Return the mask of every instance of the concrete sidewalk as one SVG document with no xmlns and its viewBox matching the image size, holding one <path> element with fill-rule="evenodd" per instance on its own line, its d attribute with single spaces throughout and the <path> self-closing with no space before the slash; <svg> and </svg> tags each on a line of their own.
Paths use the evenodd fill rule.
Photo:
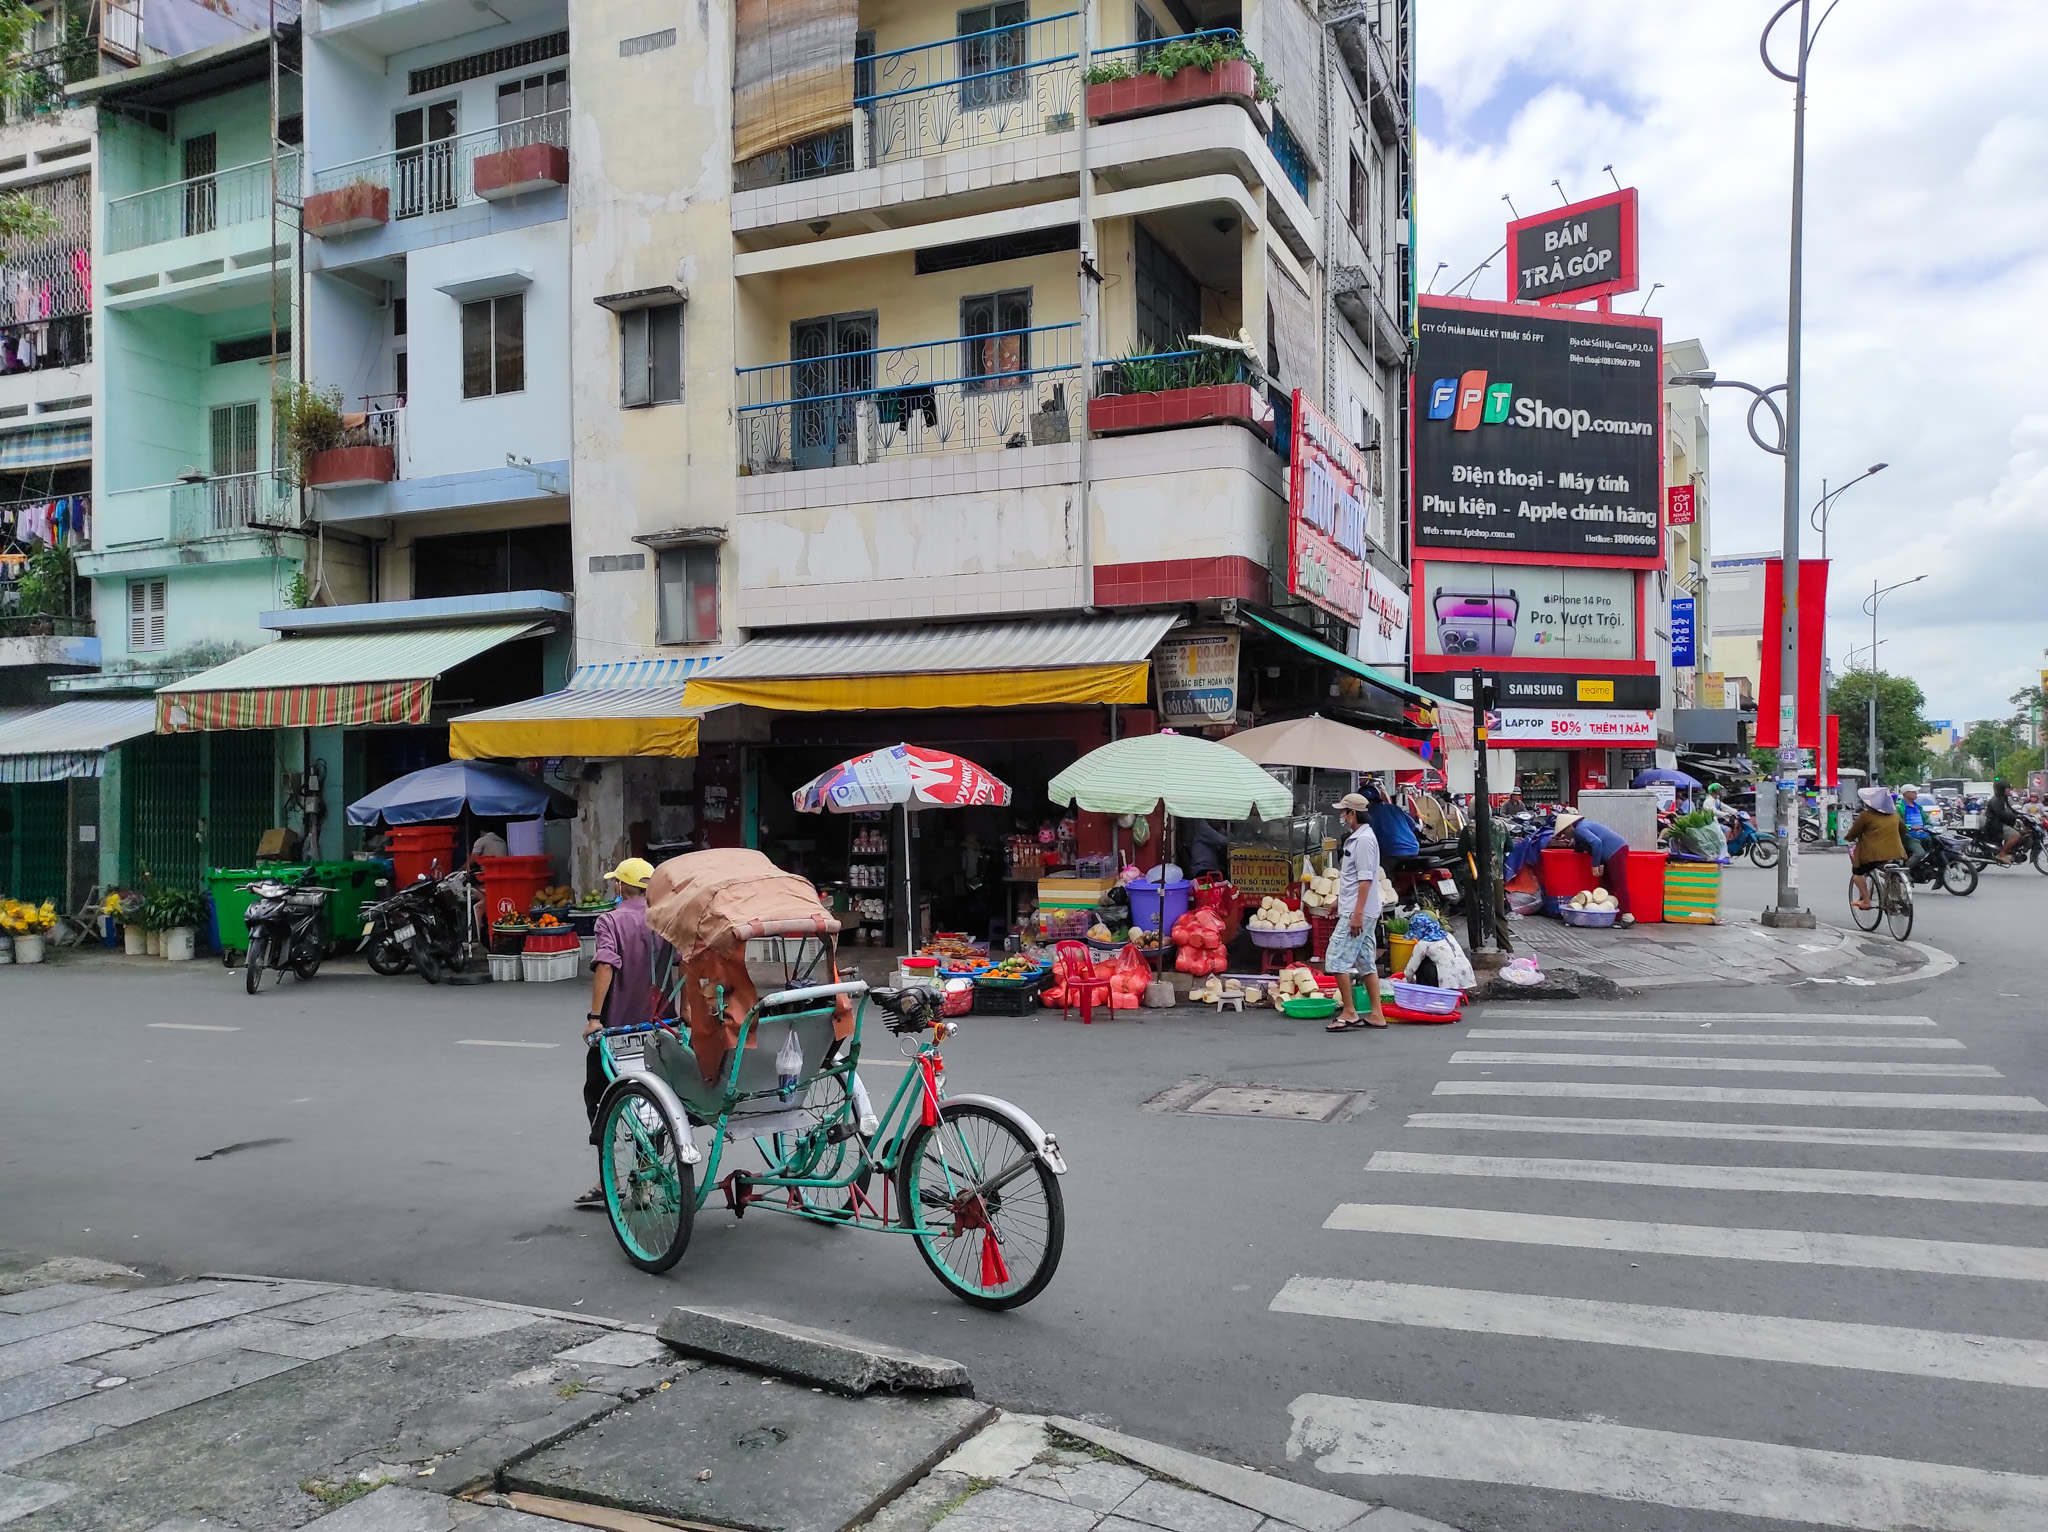
<svg viewBox="0 0 2048 1532">
<path fill-rule="evenodd" d="M 102 1262 L 67 1260 L 0 1277 L 0 1524 L 13 1532 L 264 1532 L 316 1524 L 326 1532 L 554 1532 L 568 1525 L 642 1532 L 677 1527 L 783 1532 L 1177 1532 L 1456 1532 L 1441 1524 L 1074 1421 L 1009 1415 L 959 1392 L 838 1395 L 808 1381 L 825 1374 L 802 1358 L 780 1373 L 679 1356 L 645 1327 L 465 1298 L 232 1275 L 158 1284 Z M 828 1348 L 834 1337 L 791 1332 Z"/>
<path fill-rule="evenodd" d="M 1778 930 L 1761 925 L 1759 910 L 1723 908 L 1719 925 L 1653 924 L 1597 929 L 1574 928 L 1538 915 L 1509 922 L 1507 933 L 1518 954 L 1533 953 L 1542 968 L 1574 970 L 1612 981 L 1626 991 L 1691 985 L 1838 984 L 1853 986 L 1903 982 L 1936 976 L 1956 966 L 1951 956 L 1917 942 L 1898 943 L 1882 933 L 1869 935 L 1823 924 L 1809 930 Z"/>
</svg>

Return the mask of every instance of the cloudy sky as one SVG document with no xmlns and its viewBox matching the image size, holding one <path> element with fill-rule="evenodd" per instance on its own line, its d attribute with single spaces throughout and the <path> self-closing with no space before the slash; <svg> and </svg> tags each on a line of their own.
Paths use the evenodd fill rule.
<svg viewBox="0 0 2048 1532">
<path fill-rule="evenodd" d="M 1860 605 L 1872 586 L 1927 575 L 1882 603 L 1882 664 L 1920 681 L 1931 718 L 2001 716 L 2048 659 L 2048 265 L 2048 21 L 2043 0 L 1842 0 L 1814 46 L 1808 122 L 1805 336 L 1805 501 L 1883 459 L 1889 469 L 1841 497 L 1831 524 L 1830 652 L 1838 667 L 1870 631 Z M 1417 0 L 1419 76 L 1418 271 L 1444 293 L 1502 244 L 1507 193 L 1524 215 L 1559 205 L 1553 178 L 1575 199 L 1612 188 L 1603 164 L 1641 192 L 1643 289 L 1669 340 L 1698 337 L 1719 374 L 1766 385 L 1783 379 L 1792 93 L 1759 63 L 1756 41 L 1777 0 L 1517 0 Z M 1779 549 L 1783 467 L 1747 441 L 1738 394 L 1714 395 L 1713 549 L 1718 555 Z M 1497 259 L 1466 292 L 1502 299 L 1504 262 Z M 1779 34 L 1796 36 L 1796 11 Z"/>
</svg>

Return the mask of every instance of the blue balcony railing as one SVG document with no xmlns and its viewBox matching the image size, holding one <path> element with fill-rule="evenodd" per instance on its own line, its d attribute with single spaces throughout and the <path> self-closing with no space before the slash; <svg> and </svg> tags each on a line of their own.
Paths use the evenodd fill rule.
<svg viewBox="0 0 2048 1532">
<path fill-rule="evenodd" d="M 1070 441 L 1081 400 L 1079 325 L 1064 324 L 853 352 L 736 370 L 740 467 L 754 474 L 870 463 L 892 457 L 972 452 Z"/>
<path fill-rule="evenodd" d="M 1311 175 L 1306 153 L 1277 110 L 1267 133 L 1267 142 L 1279 167 L 1289 182 L 1304 199 L 1310 195 Z"/>
</svg>

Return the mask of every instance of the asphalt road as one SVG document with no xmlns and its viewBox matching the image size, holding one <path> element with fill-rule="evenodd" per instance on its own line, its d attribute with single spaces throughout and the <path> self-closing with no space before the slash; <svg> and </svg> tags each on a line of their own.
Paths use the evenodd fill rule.
<svg viewBox="0 0 2048 1532">
<path fill-rule="evenodd" d="M 2048 1055 L 2040 1030 L 2048 877 L 1993 868 L 1970 900 L 1924 895 L 1915 937 L 1962 959 L 1953 973 L 1909 984 L 1683 989 L 1543 1020 L 1498 1005 L 1459 1026 L 1337 1036 L 1263 1012 L 1106 1023 L 978 1019 L 947 1050 L 951 1089 L 1009 1096 L 1057 1132 L 1070 1162 L 1066 1258 L 1049 1292 L 1022 1311 L 984 1315 L 947 1297 L 907 1241 L 707 1208 L 687 1257 L 664 1279 L 627 1267 L 601 1218 L 568 1205 L 593 1174 L 580 1105 L 582 984 L 434 989 L 344 965 L 251 998 L 218 966 L 107 961 L 0 971 L 0 1254 L 90 1254 L 159 1270 L 282 1274 L 506 1299 L 646 1321 L 680 1300 L 742 1305 L 960 1357 L 986 1399 L 1063 1412 L 1479 1529 L 1684 1532 L 1806 1524 L 1835 1500 L 1770 1499 L 1832 1459 L 1763 1460 L 1754 1496 L 1713 1499 L 1730 1476 L 1712 1443 L 1762 1443 L 1967 1471 L 1928 1493 L 1971 1506 L 1976 1470 L 2048 1477 L 2048 1325 L 2041 1281 L 1901 1269 L 1903 1246 L 1867 1246 L 1860 1266 L 1677 1252 L 1665 1234 L 1614 1234 L 1613 1222 L 2028 1247 L 2048 1247 L 2044 1148 L 1962 1147 L 1957 1132 L 2043 1133 L 2048 1116 L 1840 1102 L 1442 1094 L 1438 1082 L 1592 1082 L 1596 1087 L 2000 1094 L 2048 1100 Z M 1316 1124 L 1146 1111 L 1140 1103 L 1191 1077 L 1363 1093 L 1355 1116 Z M 1740 1166 L 1989 1178 L 2016 1191 L 1800 1191 L 1725 1184 Z M 1698 1122 L 1878 1132 L 1847 1144 L 1697 1135 Z M 1845 920 L 1840 857 L 1807 859 L 1808 885 L 1825 921 Z M 1476 1029 L 1685 1033 L 1669 1040 L 1477 1040 Z M 1715 1020 L 1739 1013 L 1933 1019 L 1932 1028 Z M 1830 1073 L 1845 1052 L 1863 1064 L 1988 1068 L 2001 1078 Z M 1557 1063 L 1459 1064 L 1450 1055 L 1471 1048 L 1556 1051 Z M 1827 1323 L 1718 1326 L 1621 1305 Z M 1700 1186 L 1647 1185 L 1659 1165 L 1721 1167 Z M 1767 875 L 1736 869 L 1729 904 L 1768 904 Z M 1534 1217 L 1518 1234 L 1474 1233 L 1470 1210 Z M 1527 1118 L 1656 1120 L 1616 1135 Z M 1953 1345 L 1839 1325 L 1964 1333 Z M 1406 1126 L 1413 1113 L 1485 1114 L 1491 1121 Z M 1572 1064 L 1587 1054 L 1663 1059 L 1653 1067 Z M 1781 1044 L 1706 1045 L 1715 1033 L 1781 1037 Z M 1698 1020 L 1608 1018 L 1614 1012 L 1698 1013 Z M 1626 1161 L 1620 1173 L 1530 1164 Z M 1859 1036 L 1861 1046 L 1801 1043 L 1817 1032 Z M 1378 1153 L 1471 1158 L 1366 1164 Z M 1562 1446 L 1542 1432 L 1567 1426 L 1594 1434 Z"/>
</svg>

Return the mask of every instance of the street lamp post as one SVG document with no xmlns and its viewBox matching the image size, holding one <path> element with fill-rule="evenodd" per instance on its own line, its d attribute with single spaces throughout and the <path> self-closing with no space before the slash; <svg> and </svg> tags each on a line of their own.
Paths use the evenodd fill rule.
<svg viewBox="0 0 2048 1532">
<path fill-rule="evenodd" d="M 1886 462 L 1875 463 L 1863 473 L 1830 491 L 1827 480 L 1823 479 L 1823 494 L 1810 513 L 1808 522 L 1821 534 L 1821 556 L 1824 561 L 1828 558 L 1827 543 L 1827 525 L 1831 512 L 1831 502 L 1848 489 L 1888 467 Z"/>
<path fill-rule="evenodd" d="M 1868 786 L 1877 786 L 1879 778 L 1879 749 L 1877 723 L 1877 696 L 1879 672 L 1877 666 L 1877 613 L 1879 604 L 1885 595 L 1925 579 L 1925 574 L 1880 589 L 1874 579 L 1872 595 L 1864 602 L 1864 610 L 1870 615 L 1872 638 L 1867 718 L 1867 746 Z"/>
</svg>

